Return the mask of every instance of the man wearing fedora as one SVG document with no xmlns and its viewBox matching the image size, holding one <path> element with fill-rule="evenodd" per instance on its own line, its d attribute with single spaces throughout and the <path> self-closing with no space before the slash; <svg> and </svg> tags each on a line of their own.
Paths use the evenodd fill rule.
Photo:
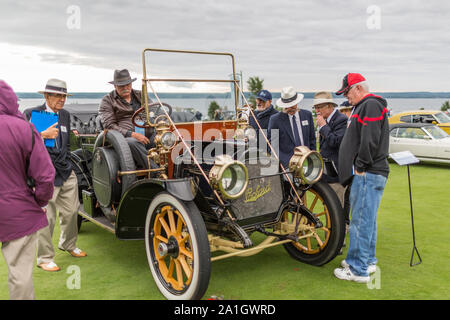
<svg viewBox="0 0 450 320">
<path fill-rule="evenodd" d="M 346 259 L 341 262 L 341 268 L 335 269 L 333 274 L 339 279 L 366 283 L 370 281 L 369 273 L 376 272 L 377 259 L 375 255 L 377 238 L 377 212 L 386 183 L 389 172 L 389 165 L 387 160 L 389 147 L 389 127 L 387 113 L 387 101 L 381 97 L 370 94 L 368 85 L 364 77 L 358 73 L 349 73 L 344 77 L 342 87 L 336 94 L 343 94 L 354 107 L 353 112 L 339 150 L 339 180 L 344 186 L 351 183 L 350 197 L 351 219 L 349 229 L 349 246 Z"/>
<path fill-rule="evenodd" d="M 331 92 L 321 91 L 323 92 L 318 92 L 314 95 L 313 106 L 317 114 L 316 123 L 319 130 L 319 139 L 320 151 L 325 163 L 325 173 L 323 176 L 323 180 L 329 184 L 337 194 L 342 206 L 344 205 L 344 197 L 345 189 L 339 182 L 337 173 L 339 148 L 346 130 L 347 121 L 347 117 L 341 113 L 336 109 L 337 105 L 333 100 Z"/>
<path fill-rule="evenodd" d="M 275 114 L 270 118 L 268 128 L 268 136 L 270 141 L 276 152 L 278 152 L 281 163 L 287 171 L 289 162 L 293 154 L 295 146 L 305 145 L 312 150 L 316 150 L 316 139 L 314 131 L 314 125 L 311 111 L 299 109 L 298 104 L 303 100 L 304 95 L 295 91 L 293 87 L 287 87 L 282 89 L 281 94 L 281 98 L 277 100 L 277 106 L 283 109 L 283 111 Z"/>
<path fill-rule="evenodd" d="M 52 242 L 52 238 L 56 221 L 56 212 L 59 211 L 60 231 L 61 229 L 58 247 L 61 250 L 69 252 L 73 257 L 85 257 L 87 253 L 76 247 L 78 233 L 77 218 L 77 214 L 79 206 L 78 187 L 77 178 L 73 170 L 70 158 L 70 114 L 67 110 L 63 109 L 67 96 L 68 96 L 66 82 L 58 79 L 49 79 L 44 90 L 38 92 L 44 95 L 46 101 L 43 105 L 25 110 L 24 113 L 29 121 L 31 117 L 32 111 L 45 111 L 58 114 L 58 123 L 39 133 L 44 138 L 55 139 L 55 147 L 46 147 L 56 172 L 54 183 L 54 190 L 52 198 L 49 202 L 47 208 L 47 212 L 48 226 L 42 229 L 38 232 L 37 265 L 45 271 L 59 271 L 60 269 L 54 262 L 55 253 Z"/>
<path fill-rule="evenodd" d="M 136 79 L 131 77 L 127 69 L 115 70 L 114 75 L 114 80 L 109 83 L 114 85 L 115 90 L 103 97 L 99 108 L 99 112 L 105 129 L 116 130 L 120 132 L 125 137 L 127 141 L 138 169 L 143 169 L 148 168 L 147 151 L 152 145 L 150 139 L 143 134 L 135 132 L 135 128 L 132 122 L 132 117 L 136 110 L 140 108 L 141 104 L 141 91 L 132 89 L 132 84 Z"/>
</svg>

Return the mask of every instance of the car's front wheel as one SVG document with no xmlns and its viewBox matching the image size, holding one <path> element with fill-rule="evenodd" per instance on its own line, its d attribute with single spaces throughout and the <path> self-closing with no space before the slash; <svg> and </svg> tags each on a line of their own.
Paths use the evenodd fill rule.
<svg viewBox="0 0 450 320">
<path fill-rule="evenodd" d="M 153 200 L 148 210 L 145 226 L 145 239 L 148 262 L 154 279 L 160 291 L 166 298 L 186 300 L 191 299 L 201 299 L 206 291 L 209 283 L 211 267 L 209 241 L 204 221 L 196 205 L 191 201 L 183 201 L 165 192 L 160 192 Z"/>
<path fill-rule="evenodd" d="M 283 245 L 288 253 L 295 259 L 308 264 L 319 266 L 327 263 L 333 259 L 339 252 L 342 246 L 345 235 L 345 222 L 343 210 L 335 193 L 329 185 L 324 182 L 319 181 L 310 188 L 305 194 L 302 199 L 305 207 L 309 209 L 322 224 L 321 228 L 316 228 L 300 211 L 299 214 L 287 211 L 283 215 L 283 222 L 295 225 L 300 225 L 297 241 Z"/>
</svg>

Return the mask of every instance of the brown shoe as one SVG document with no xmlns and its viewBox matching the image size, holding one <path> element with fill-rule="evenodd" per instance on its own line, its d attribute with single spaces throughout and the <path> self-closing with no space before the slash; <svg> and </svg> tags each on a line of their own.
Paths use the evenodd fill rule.
<svg viewBox="0 0 450 320">
<path fill-rule="evenodd" d="M 70 254 L 74 257 L 85 257 L 87 256 L 86 252 L 85 252 L 78 248 L 74 249 L 73 251 L 69 251 Z"/>
<path fill-rule="evenodd" d="M 60 268 L 52 261 L 53 262 L 45 263 L 38 265 L 38 267 L 43 269 L 44 271 L 55 272 L 60 270 Z"/>
</svg>

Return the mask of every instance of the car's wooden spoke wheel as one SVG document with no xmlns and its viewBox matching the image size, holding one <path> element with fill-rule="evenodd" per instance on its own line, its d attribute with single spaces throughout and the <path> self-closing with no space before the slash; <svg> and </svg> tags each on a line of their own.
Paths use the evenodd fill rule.
<svg viewBox="0 0 450 320">
<path fill-rule="evenodd" d="M 169 284 L 177 291 L 181 291 L 191 283 L 193 272 L 193 259 L 192 246 L 189 233 L 187 231 L 186 223 L 178 210 L 170 205 L 166 205 L 161 208 L 155 219 L 153 228 L 154 232 L 153 241 L 153 247 L 158 265 L 159 271 L 165 282 Z"/>
<path fill-rule="evenodd" d="M 153 200 L 149 208 L 145 225 L 145 237 L 148 262 L 154 279 L 161 293 L 168 299 L 200 299 L 206 291 L 210 276 L 210 248 L 205 224 L 197 207 L 192 201 L 183 201 L 165 192 L 160 192 Z"/>
<path fill-rule="evenodd" d="M 314 225 L 303 215 L 286 211 L 283 215 L 283 221 L 292 224 L 299 224 L 298 241 L 284 245 L 286 249 L 292 257 L 303 262 L 315 265 L 322 265 L 328 262 L 335 257 L 341 248 L 345 234 L 345 225 L 343 213 L 338 199 L 335 193 L 326 183 L 318 182 L 306 192 L 302 199 L 305 205 L 321 222 L 323 226 L 320 228 L 314 228 Z"/>
</svg>

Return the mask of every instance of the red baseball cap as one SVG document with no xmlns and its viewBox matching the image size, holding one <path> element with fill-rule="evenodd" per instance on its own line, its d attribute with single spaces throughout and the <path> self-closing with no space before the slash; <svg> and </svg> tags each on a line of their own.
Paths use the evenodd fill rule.
<svg viewBox="0 0 450 320">
<path fill-rule="evenodd" d="M 342 88 L 338 91 L 336 93 L 337 95 L 341 95 L 353 85 L 366 80 L 361 74 L 357 73 L 348 73 L 343 79 Z"/>
</svg>

